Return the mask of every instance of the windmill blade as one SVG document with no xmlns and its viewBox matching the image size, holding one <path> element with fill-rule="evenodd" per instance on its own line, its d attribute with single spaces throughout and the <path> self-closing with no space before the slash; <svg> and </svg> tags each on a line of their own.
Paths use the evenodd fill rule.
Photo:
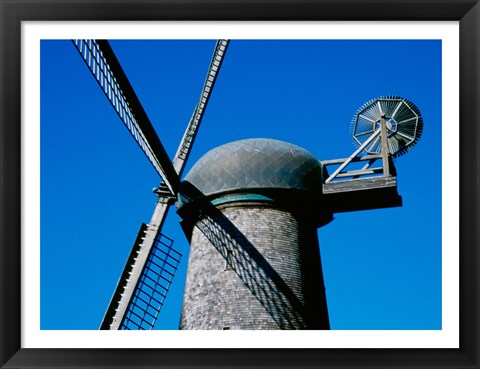
<svg viewBox="0 0 480 369">
<path fill-rule="evenodd" d="M 114 329 L 125 330 L 142 330 L 153 329 L 170 287 L 182 255 L 173 248 L 173 241 L 158 231 L 149 253 L 145 251 L 145 243 L 148 244 L 152 226 L 143 223 L 141 227 L 118 284 L 109 307 L 106 312 L 100 327 L 101 330 L 110 330 Z M 138 280 L 134 288 L 128 285 L 132 278 Z M 138 260 L 141 260 L 142 267 L 140 272 L 138 271 L 139 265 Z"/>
<path fill-rule="evenodd" d="M 136 296 L 146 295 L 151 295 L 152 300 L 150 300 L 154 305 L 147 308 L 148 311 L 156 310 L 155 318 L 145 319 L 137 329 L 152 329 L 158 314 L 161 308 L 178 263 L 176 262 L 175 268 L 166 286 L 164 285 L 163 297 L 159 299 L 155 297 L 156 293 L 152 288 L 152 283 L 148 283 L 148 280 L 152 281 L 148 267 L 149 262 L 153 259 L 158 258 L 155 254 L 156 246 L 162 239 L 166 238 L 161 232 L 162 226 L 172 202 L 172 197 L 160 196 L 149 224 L 141 226 L 131 252 L 127 260 L 101 324 L 100 330 L 109 330 L 132 329 L 132 325 L 123 323 L 127 316 L 130 316 L 132 321 L 138 320 L 131 314 L 139 309 Z M 160 277 L 164 274 L 163 269 L 157 270 L 158 278 L 165 279 Z M 171 253 L 167 254 L 179 254 L 170 246 Z M 165 267 L 166 258 L 159 264 Z M 150 328 L 145 328 L 146 324 Z"/>
<path fill-rule="evenodd" d="M 167 239 L 161 232 L 162 226 L 174 197 L 162 184 L 158 191 L 159 199 L 149 224 L 141 228 L 108 307 L 100 328 L 108 330 L 127 329 L 152 329 L 158 316 L 181 255 L 170 246 L 167 253 L 158 252 L 159 245 L 166 245 L 160 240 Z M 196 106 L 175 156 L 173 165 L 179 176 L 182 173 L 196 135 L 226 51 L 228 40 L 219 40 L 216 45 L 199 101 Z M 158 267 L 152 271 L 151 265 Z M 161 260 L 155 263 L 155 259 Z M 154 277 L 149 277 L 153 273 Z"/>
<path fill-rule="evenodd" d="M 123 330 L 139 330 L 153 329 L 173 279 L 182 255 L 173 249 L 173 240 L 172 240 L 160 233 L 155 242 L 147 260 L 140 279 L 132 297 L 124 318 L 120 327 Z"/>
<path fill-rule="evenodd" d="M 199 100 L 191 117 L 176 153 L 173 161 L 173 165 L 178 174 L 181 175 L 183 171 L 201 122 L 222 63 L 230 40 L 218 40 L 212 57 L 207 75 Z"/>
<path fill-rule="evenodd" d="M 180 183 L 179 177 L 170 160 L 146 113 L 143 108 L 107 40 L 72 40 L 73 43 L 106 96 L 122 121 L 155 169 L 162 178 L 172 194 L 176 194 Z"/>
</svg>

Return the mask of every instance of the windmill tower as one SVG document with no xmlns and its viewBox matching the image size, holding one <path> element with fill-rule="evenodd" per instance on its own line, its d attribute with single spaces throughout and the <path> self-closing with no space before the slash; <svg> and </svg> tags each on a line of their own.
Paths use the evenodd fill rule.
<svg viewBox="0 0 480 369">
<path fill-rule="evenodd" d="M 331 212 L 327 209 L 317 211 L 324 205 L 317 189 L 322 185 L 323 167 L 313 155 L 298 146 L 272 139 L 248 139 L 227 144 L 212 150 L 199 160 L 185 178 L 180 191 L 179 213 L 183 219 L 183 226 L 190 240 L 191 247 L 180 329 L 329 329 L 316 228 L 331 221 Z"/>
<path fill-rule="evenodd" d="M 423 122 L 418 110 L 410 101 L 396 97 L 383 97 L 370 101 L 358 111 L 352 123 L 352 132 L 358 147 L 348 158 L 320 161 L 303 149 L 287 143 L 266 139 L 247 140 L 221 146 L 206 154 L 181 182 L 181 176 L 228 44 L 224 39 L 217 43 L 200 99 L 185 132 L 174 159 L 170 160 L 107 41 L 75 40 L 74 44 L 120 118 L 164 181 L 156 191 L 159 197 L 155 211 L 148 225 L 142 225 L 104 318 L 100 329 L 151 329 L 156 321 L 181 256 L 173 249 L 171 241 L 161 233 L 164 218 L 170 206 L 176 202 L 183 220 L 183 227 L 192 244 L 181 325 L 182 329 L 329 329 L 328 316 L 316 232 L 316 228 L 329 223 L 333 213 L 398 206 L 402 203 L 397 191 L 395 170 L 391 158 L 405 153 L 419 139 Z M 335 166 L 330 175 L 326 170 Z M 381 161 L 379 168 L 371 166 Z M 360 168 L 350 168 L 360 163 Z"/>
</svg>

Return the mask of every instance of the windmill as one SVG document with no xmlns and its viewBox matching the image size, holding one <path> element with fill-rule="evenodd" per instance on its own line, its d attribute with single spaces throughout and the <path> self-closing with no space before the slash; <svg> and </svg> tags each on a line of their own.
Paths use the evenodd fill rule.
<svg viewBox="0 0 480 369">
<path fill-rule="evenodd" d="M 180 189 L 179 203 L 184 214 L 190 205 L 212 199 L 204 198 L 205 193 L 192 193 L 192 188 L 181 190 L 179 177 L 182 173 L 192 143 L 228 43 L 225 39 L 218 42 L 202 94 L 172 165 L 111 49 L 106 41 L 78 40 L 74 43 L 121 119 L 162 178 L 164 182 L 157 190 L 159 200 L 149 226 L 142 226 L 103 322 L 101 329 L 150 329 L 154 324 L 180 256 L 172 249 L 171 244 L 161 233 L 161 226 L 168 207 L 172 205 Z M 420 136 L 423 122 L 417 108 L 406 99 L 386 96 L 373 100 L 359 110 L 352 123 L 352 133 L 358 148 L 349 158 L 320 162 L 314 169 L 318 172 L 324 206 L 327 210 L 319 224 L 328 222 L 330 213 L 401 205 L 401 198 L 397 195 L 395 172 L 391 158 L 401 155 L 410 149 Z M 240 266 L 232 261 L 234 256 L 227 251 L 222 256 L 234 271 L 238 271 Z M 361 169 L 345 170 L 348 166 L 359 162 L 366 163 Z M 326 176 L 326 166 L 338 165 L 331 175 Z M 187 234 L 192 230 L 188 215 L 184 226 Z M 383 166 L 375 168 L 370 167 L 379 159 Z M 255 150 L 262 141 L 248 143 Z M 273 142 L 265 141 L 263 146 L 271 148 Z M 287 321 L 298 320 L 294 313 Z M 152 275 L 159 276 L 152 286 Z M 280 151 L 286 147 L 279 143 Z M 257 197 L 255 201 L 267 201 Z"/>
</svg>

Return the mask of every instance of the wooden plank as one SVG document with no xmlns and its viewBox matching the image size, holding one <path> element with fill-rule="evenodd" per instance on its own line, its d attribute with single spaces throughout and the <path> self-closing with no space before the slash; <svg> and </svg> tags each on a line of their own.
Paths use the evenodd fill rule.
<svg viewBox="0 0 480 369">
<path fill-rule="evenodd" d="M 337 174 L 336 178 L 354 177 L 355 176 L 368 175 L 382 173 L 384 168 L 380 167 L 376 167 L 374 168 L 359 170 L 354 170 Z"/>
<path fill-rule="evenodd" d="M 329 183 L 323 185 L 323 199 L 325 206 L 334 213 L 386 208 L 402 206 L 402 199 L 397 192 L 396 177 L 376 177 L 376 178 L 348 180 Z"/>
<path fill-rule="evenodd" d="M 323 194 L 337 193 L 342 192 L 347 192 L 380 188 L 389 187 L 396 187 L 396 177 L 377 177 L 373 178 L 355 179 L 349 180 L 326 183 L 323 186 Z"/>
<path fill-rule="evenodd" d="M 382 113 L 381 120 L 381 133 L 382 155 L 382 159 L 384 170 L 384 176 L 386 177 L 390 176 L 389 164 L 388 157 L 387 133 L 385 115 L 386 114 Z"/>
<path fill-rule="evenodd" d="M 374 140 L 380 133 L 380 131 L 376 131 L 358 148 L 357 149 L 354 153 L 333 172 L 325 181 L 327 183 L 331 182 L 336 176 L 339 173 L 350 163 L 351 163 L 354 158 L 357 157 L 360 152 L 365 149 L 366 146 L 370 144 L 370 142 Z"/>
<path fill-rule="evenodd" d="M 356 157 L 351 160 L 351 162 L 367 161 L 368 160 L 378 159 L 382 158 L 382 156 L 378 154 L 379 155 L 367 155 L 359 157 Z M 337 164 L 341 164 L 350 158 L 341 158 L 339 159 L 334 159 L 321 161 L 321 164 L 325 166 L 328 165 Z"/>
</svg>

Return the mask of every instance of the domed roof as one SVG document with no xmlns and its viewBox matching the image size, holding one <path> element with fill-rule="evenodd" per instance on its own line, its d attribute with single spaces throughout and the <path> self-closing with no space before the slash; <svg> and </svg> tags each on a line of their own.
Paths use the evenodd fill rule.
<svg viewBox="0 0 480 369">
<path fill-rule="evenodd" d="M 210 195 L 227 191 L 247 189 L 264 189 L 271 188 L 294 189 L 313 191 L 320 191 L 322 184 L 322 166 L 318 159 L 306 150 L 296 145 L 272 139 L 257 138 L 242 140 L 226 144 L 209 151 L 197 162 L 186 176 L 183 182 L 188 182 L 199 190 L 205 195 Z"/>
</svg>

